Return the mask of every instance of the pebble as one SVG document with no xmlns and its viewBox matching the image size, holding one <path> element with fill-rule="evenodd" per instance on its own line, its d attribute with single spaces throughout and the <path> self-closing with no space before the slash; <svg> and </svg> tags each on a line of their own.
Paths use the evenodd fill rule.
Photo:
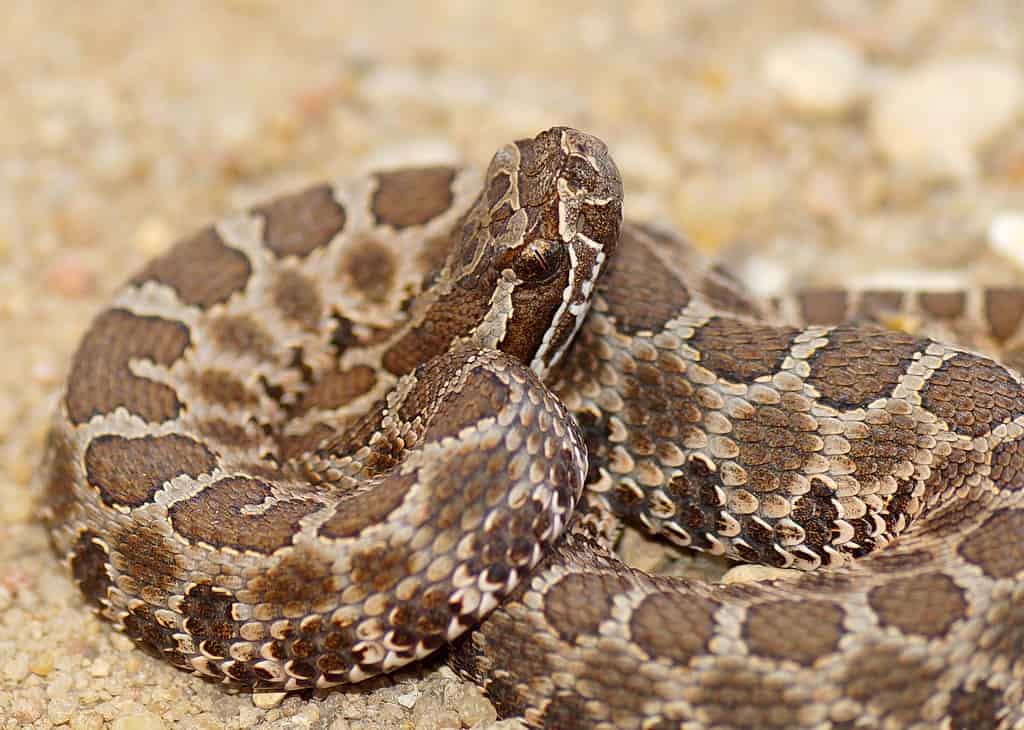
<svg viewBox="0 0 1024 730">
<path fill-rule="evenodd" d="M 257 707 L 263 709 L 270 709 L 279 706 L 287 696 L 287 692 L 254 692 L 252 695 L 252 703 Z"/>
<path fill-rule="evenodd" d="M 90 675 L 97 678 L 100 678 L 109 676 L 111 668 L 109 662 L 102 658 L 97 658 L 89 668 Z"/>
<path fill-rule="evenodd" d="M 1024 270 L 1024 212 L 1014 212 L 1001 213 L 995 216 L 989 225 L 987 237 L 990 248 L 1002 257 L 1011 262 L 1016 268 Z"/>
<path fill-rule="evenodd" d="M 53 652 L 46 651 L 37 655 L 30 661 L 29 668 L 31 672 L 39 676 L 46 677 L 53 671 L 55 665 Z"/>
<path fill-rule="evenodd" d="M 618 553 L 623 560 L 631 566 L 645 571 L 652 572 L 664 567 L 668 553 L 666 546 L 634 529 L 625 529 L 618 546 Z"/>
<path fill-rule="evenodd" d="M 96 282 L 95 273 L 75 254 L 66 254 L 58 257 L 50 266 L 45 275 L 46 283 L 59 296 L 70 299 L 79 299 L 89 296 L 95 290 Z"/>
<path fill-rule="evenodd" d="M 930 62 L 895 77 L 880 88 L 871 105 L 870 128 L 875 142 L 893 164 L 911 169 L 927 178 L 937 180 L 971 178 L 977 173 L 977 154 L 982 147 L 1010 125 L 1021 112 L 1024 101 L 1024 81 L 1019 70 L 1011 64 L 994 60 L 967 59 Z"/>
<path fill-rule="evenodd" d="M 114 720 L 111 726 L 111 730 L 164 730 L 165 725 L 161 719 L 150 713 L 146 712 L 118 718 Z"/>
<path fill-rule="evenodd" d="M 729 584 L 746 583 L 795 577 L 801 575 L 801 570 L 777 568 L 769 566 L 749 564 L 734 566 L 721 579 L 722 584 Z"/>
<path fill-rule="evenodd" d="M 410 718 L 414 727 L 419 728 L 440 730 L 444 728 L 459 728 L 461 724 L 458 713 L 453 709 L 447 706 L 441 698 L 433 694 L 424 694 L 412 709 Z"/>
<path fill-rule="evenodd" d="M 458 709 L 459 716 L 464 726 L 472 727 L 495 722 L 497 718 L 497 713 L 491 702 L 486 699 L 476 687 L 469 685 L 461 684 L 453 703 Z"/>
<path fill-rule="evenodd" d="M 853 46 L 835 37 L 823 34 L 809 33 L 791 37 L 769 51 L 763 59 L 762 72 L 768 84 L 797 112 L 811 117 L 836 117 L 847 113 L 863 97 L 866 77 L 865 64 L 858 50 Z"/>
<path fill-rule="evenodd" d="M 103 719 L 94 714 L 77 713 L 71 716 L 70 725 L 71 730 L 103 730 Z"/>
<path fill-rule="evenodd" d="M 72 715 L 77 708 L 77 700 L 63 698 L 50 701 L 47 706 L 47 717 L 49 721 L 55 725 L 61 725 L 67 723 L 71 720 Z"/>
<path fill-rule="evenodd" d="M 28 675 L 30 670 L 30 660 L 28 654 L 18 654 L 6 663 L 4 667 L 4 674 L 9 681 L 13 683 L 18 683 L 25 679 Z"/>
</svg>

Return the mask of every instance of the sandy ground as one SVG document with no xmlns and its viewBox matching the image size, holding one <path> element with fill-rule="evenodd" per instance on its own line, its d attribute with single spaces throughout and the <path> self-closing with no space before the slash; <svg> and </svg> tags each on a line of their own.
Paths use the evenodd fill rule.
<svg viewBox="0 0 1024 730">
<path fill-rule="evenodd" d="M 48 0 L 5 3 L 0 32 L 0 334 L 0 722 L 6 728 L 313 728 L 516 727 L 515 721 L 493 726 L 494 710 L 436 663 L 350 690 L 255 701 L 175 671 L 142 654 L 89 614 L 34 521 L 31 484 L 51 408 L 78 337 L 119 281 L 178 236 L 228 210 L 303 183 L 383 164 L 459 159 L 483 164 L 499 144 L 558 122 L 578 126 L 606 138 L 625 177 L 628 216 L 678 225 L 708 251 L 727 256 L 763 292 L 803 283 L 870 281 L 879 271 L 925 271 L 925 282 L 1024 281 L 1024 164 L 1021 77 L 1024 66 L 1024 11 L 1018 0 L 777 1 L 760 3 L 733 0 L 476 3 L 466 0 L 425 3 L 277 3 L 261 0 L 73 3 Z"/>
</svg>

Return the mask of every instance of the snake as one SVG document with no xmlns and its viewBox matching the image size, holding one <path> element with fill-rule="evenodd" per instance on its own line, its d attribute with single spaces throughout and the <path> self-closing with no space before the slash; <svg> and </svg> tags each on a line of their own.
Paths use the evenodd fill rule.
<svg viewBox="0 0 1024 730">
<path fill-rule="evenodd" d="M 391 168 L 320 184 L 229 215 L 184 239 L 144 266 L 94 319 L 74 354 L 39 469 L 41 511 L 55 550 L 90 607 L 147 652 L 216 683 L 282 691 L 359 682 L 443 650 L 455 671 L 480 685 L 502 717 L 520 716 L 530 727 L 683 729 L 1024 728 L 1024 384 L 1017 370 L 968 347 L 879 326 L 879 312 L 909 309 L 927 318 L 982 327 L 989 340 L 1020 340 L 1024 293 L 1009 288 L 980 295 L 825 292 L 770 301 L 749 294 L 727 267 L 708 261 L 679 234 L 624 218 L 621 175 L 600 138 L 559 126 L 499 149 L 486 171 L 443 165 Z M 649 574 L 625 565 L 612 550 L 620 521 L 633 524 L 677 546 L 772 569 L 764 581 L 721 583 Z"/>
</svg>

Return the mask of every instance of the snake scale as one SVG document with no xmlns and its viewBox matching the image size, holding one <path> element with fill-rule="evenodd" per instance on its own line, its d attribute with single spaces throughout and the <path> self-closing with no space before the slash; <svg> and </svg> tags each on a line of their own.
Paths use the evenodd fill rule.
<svg viewBox="0 0 1024 730">
<path fill-rule="evenodd" d="M 622 220 L 622 185 L 603 142 L 565 127 L 501 147 L 485 173 L 443 166 L 394 169 L 312 188 L 219 220 L 146 265 L 95 319 L 80 344 L 49 437 L 41 479 L 44 514 L 56 550 L 93 608 L 142 646 L 178 667 L 227 683 L 290 689 L 358 682 L 450 646 L 449 663 L 484 688 L 503 716 L 522 715 L 531 726 L 557 728 L 1024 728 L 1024 387 L 1019 373 L 973 351 L 872 325 L 868 304 L 900 305 L 900 295 L 846 299 L 842 293 L 788 300 L 790 309 L 757 300 L 670 232 Z M 798 570 L 772 580 L 723 585 L 650 575 L 623 565 L 610 551 L 614 514 L 682 546 L 748 562 Z M 1004 289 L 977 300 L 951 293 L 912 297 L 918 312 L 956 323 L 985 314 L 992 339 L 1020 338 L 1024 294 Z"/>
</svg>

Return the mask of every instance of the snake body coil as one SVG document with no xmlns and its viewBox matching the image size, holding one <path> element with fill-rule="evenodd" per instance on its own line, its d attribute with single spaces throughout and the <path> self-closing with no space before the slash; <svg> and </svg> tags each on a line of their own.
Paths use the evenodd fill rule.
<svg viewBox="0 0 1024 730">
<path fill-rule="evenodd" d="M 821 325 L 809 299 L 800 323 L 787 322 L 672 235 L 621 220 L 622 184 L 603 142 L 572 129 L 556 128 L 500 149 L 484 176 L 448 167 L 398 169 L 313 188 L 223 219 L 148 264 L 95 320 L 79 346 L 51 433 L 43 474 L 45 514 L 55 545 L 90 604 L 138 643 L 179 667 L 227 682 L 290 689 L 358 681 L 418 659 L 476 627 L 453 647 L 450 662 L 481 685 L 503 713 L 551 728 L 1016 728 L 1024 726 L 1024 386 L 1018 373 L 972 352 L 911 335 L 844 323 L 845 310 Z M 757 584 L 721 586 L 648 575 L 626 567 L 607 549 L 611 511 L 683 546 L 805 573 Z M 996 314 L 1019 330 L 1024 299 L 1009 295 Z"/>
</svg>

